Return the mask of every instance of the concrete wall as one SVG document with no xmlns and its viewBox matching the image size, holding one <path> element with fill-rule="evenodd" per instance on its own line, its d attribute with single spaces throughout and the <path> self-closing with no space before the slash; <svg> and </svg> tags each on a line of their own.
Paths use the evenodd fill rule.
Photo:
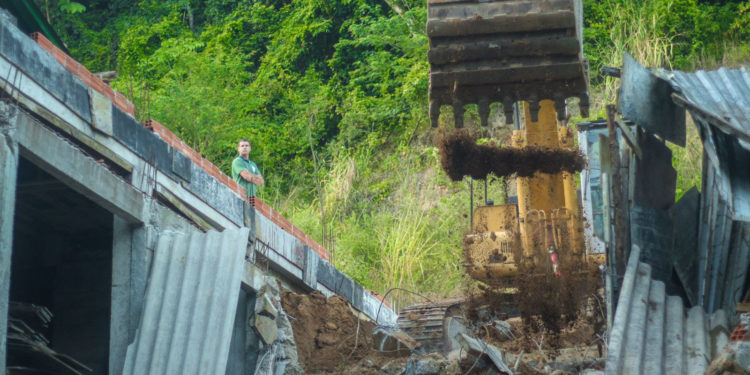
<svg viewBox="0 0 750 375">
<path fill-rule="evenodd" d="M 13 239 L 13 221 L 15 206 L 16 181 L 18 165 L 18 146 L 15 136 L 15 109 L 4 102 L 0 102 L 0 176 L 4 176 L 0 188 L 0 374 L 4 373 L 6 356 L 7 313 L 9 300 L 10 268 Z"/>
</svg>

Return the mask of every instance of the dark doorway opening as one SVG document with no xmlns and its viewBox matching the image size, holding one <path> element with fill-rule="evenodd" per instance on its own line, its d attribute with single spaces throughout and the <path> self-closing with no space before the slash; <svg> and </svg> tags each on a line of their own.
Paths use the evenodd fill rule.
<svg viewBox="0 0 750 375">
<path fill-rule="evenodd" d="M 27 373 L 12 368 L 39 368 L 40 373 L 75 374 L 70 370 L 76 368 L 74 361 L 79 362 L 92 370 L 91 374 L 106 374 L 108 370 L 110 325 L 113 224 L 112 214 L 21 156 L 19 162 L 14 227 L 11 271 L 9 324 L 21 325 L 24 332 L 19 333 L 16 326 L 16 335 L 29 335 L 28 329 L 39 334 L 37 344 L 48 340 L 46 345 L 61 356 L 55 358 L 28 352 L 27 344 L 12 338 L 13 327 L 9 327 L 8 346 L 8 373 Z M 48 319 L 39 317 L 50 312 Z"/>
</svg>

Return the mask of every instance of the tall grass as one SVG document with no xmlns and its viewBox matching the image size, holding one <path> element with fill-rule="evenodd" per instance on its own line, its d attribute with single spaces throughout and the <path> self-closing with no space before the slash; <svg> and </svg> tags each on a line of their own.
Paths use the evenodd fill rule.
<svg viewBox="0 0 750 375">
<path fill-rule="evenodd" d="M 377 240 L 379 246 L 380 256 L 379 263 L 382 268 L 380 276 L 384 284 L 391 288 L 395 287 L 418 291 L 422 289 L 421 285 L 425 278 L 425 272 L 433 272 L 437 270 L 426 270 L 425 266 L 428 262 L 428 258 L 434 255 L 438 244 L 437 234 L 429 228 L 432 223 L 425 213 L 418 209 L 416 201 L 408 201 L 404 207 L 389 215 L 381 215 L 377 221 L 380 231 Z M 394 301 L 398 308 L 406 301 L 411 300 L 410 296 L 399 293 L 395 295 Z"/>
<path fill-rule="evenodd" d="M 627 52 L 643 65 L 649 67 L 660 67 L 671 68 L 671 59 L 673 48 L 673 37 L 664 34 L 660 26 L 666 15 L 665 9 L 669 10 L 674 4 L 675 0 L 656 0 L 630 1 L 623 2 L 614 0 L 604 0 L 608 14 L 612 15 L 610 27 L 610 35 L 611 45 L 601 46 L 598 52 L 604 59 L 604 65 L 619 67 L 623 65 L 623 53 Z M 615 103 L 619 79 L 606 77 L 601 85 L 597 87 L 592 87 L 592 97 L 593 113 L 602 112 L 607 103 Z"/>
<path fill-rule="evenodd" d="M 672 163 L 677 172 L 677 181 L 675 195 L 677 201 L 689 190 L 694 186 L 701 190 L 702 174 L 703 145 L 697 129 L 691 117 L 687 115 L 686 147 L 680 147 L 670 143 L 668 145 L 672 152 Z"/>
<path fill-rule="evenodd" d="M 329 235 L 327 247 L 335 253 L 332 260 L 335 266 L 364 286 L 382 294 L 393 288 L 400 288 L 437 298 L 457 294 L 464 274 L 460 264 L 461 237 L 468 228 L 468 218 L 463 217 L 467 210 L 468 194 L 464 184 L 455 187 L 437 168 L 437 155 L 433 147 L 406 147 L 389 154 L 367 152 L 338 156 L 331 164 L 325 177 L 322 197 L 326 201 L 321 205 L 317 201 L 294 207 L 288 206 L 286 213 L 295 224 L 318 241 L 322 239 L 321 206 L 325 208 Z M 397 309 L 415 302 L 421 302 L 421 297 L 396 289 L 388 297 Z"/>
</svg>

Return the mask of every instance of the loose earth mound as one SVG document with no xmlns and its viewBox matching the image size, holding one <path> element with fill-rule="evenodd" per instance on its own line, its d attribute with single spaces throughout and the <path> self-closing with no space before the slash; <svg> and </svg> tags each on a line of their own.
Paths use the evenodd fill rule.
<svg viewBox="0 0 750 375">
<path fill-rule="evenodd" d="M 370 322 L 360 320 L 353 314 L 344 298 L 337 296 L 327 298 L 321 293 L 317 291 L 305 295 L 284 291 L 282 295 L 282 303 L 284 311 L 289 315 L 293 330 L 300 362 L 304 367 L 306 373 L 331 373 L 354 365 L 366 356 L 374 354 L 372 347 L 372 333 L 375 326 Z"/>
</svg>

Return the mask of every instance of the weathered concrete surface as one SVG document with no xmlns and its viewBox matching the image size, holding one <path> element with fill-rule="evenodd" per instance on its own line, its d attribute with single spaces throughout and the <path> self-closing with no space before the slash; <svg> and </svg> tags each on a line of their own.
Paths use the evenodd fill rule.
<svg viewBox="0 0 750 375">
<path fill-rule="evenodd" d="M 4 22 L 0 24 L 0 53 L 30 76 L 37 82 L 52 93 L 68 107 L 87 122 L 91 123 L 91 114 L 89 104 L 88 89 L 81 80 L 61 65 L 45 50 L 15 26 L 9 23 Z"/>
<path fill-rule="evenodd" d="M 19 160 L 18 144 L 15 138 L 16 108 L 0 101 L 0 176 L 2 176 L 2 184 L 0 184 L 0 374 L 5 374 L 7 321 L 9 298 L 10 276 L 10 269 L 13 239 L 13 222 L 15 206 L 15 200 L 17 173 Z"/>
<path fill-rule="evenodd" d="M 86 156 L 71 144 L 63 140 L 27 114 L 19 113 L 18 118 L 18 138 L 22 155 L 60 180 L 70 187 L 91 199 L 112 213 L 125 219 L 132 223 L 138 223 L 143 221 L 144 197 L 127 183 L 112 173 L 108 169 L 91 158 Z"/>
<path fill-rule="evenodd" d="M 247 375 L 252 373 L 251 369 L 255 369 L 255 358 L 258 354 L 250 350 L 248 345 L 252 339 L 256 341 L 258 339 L 247 334 L 248 331 L 252 332 L 252 329 L 248 329 L 247 322 L 253 311 L 254 301 L 254 293 L 249 293 L 241 289 L 238 294 L 238 301 L 229 352 L 229 356 L 225 375 Z"/>
<path fill-rule="evenodd" d="M 258 359 L 254 375 L 295 375 L 304 373 L 299 361 L 294 335 L 291 324 L 281 305 L 280 287 L 278 281 L 272 277 L 265 277 L 255 302 L 254 315 L 250 320 L 254 328 L 252 333 L 257 333 L 258 346 L 255 352 Z M 269 317 L 275 312 L 275 318 Z"/>
<path fill-rule="evenodd" d="M 255 318 L 253 327 L 254 327 L 260 336 L 265 345 L 270 345 L 274 343 L 278 337 L 278 331 L 276 325 L 275 320 L 269 317 L 261 315 L 256 315 Z"/>
<path fill-rule="evenodd" d="M 113 226 L 112 278 L 111 303 L 111 308 L 109 358 L 109 375 L 121 375 L 127 349 L 131 316 L 130 312 L 131 304 L 131 255 L 133 231 L 130 225 L 124 220 L 115 215 Z"/>
<path fill-rule="evenodd" d="M 91 105 L 92 119 L 91 125 L 92 123 L 93 128 L 109 136 L 113 136 L 112 113 L 112 103 L 110 99 L 92 88 L 88 88 Z"/>
</svg>

